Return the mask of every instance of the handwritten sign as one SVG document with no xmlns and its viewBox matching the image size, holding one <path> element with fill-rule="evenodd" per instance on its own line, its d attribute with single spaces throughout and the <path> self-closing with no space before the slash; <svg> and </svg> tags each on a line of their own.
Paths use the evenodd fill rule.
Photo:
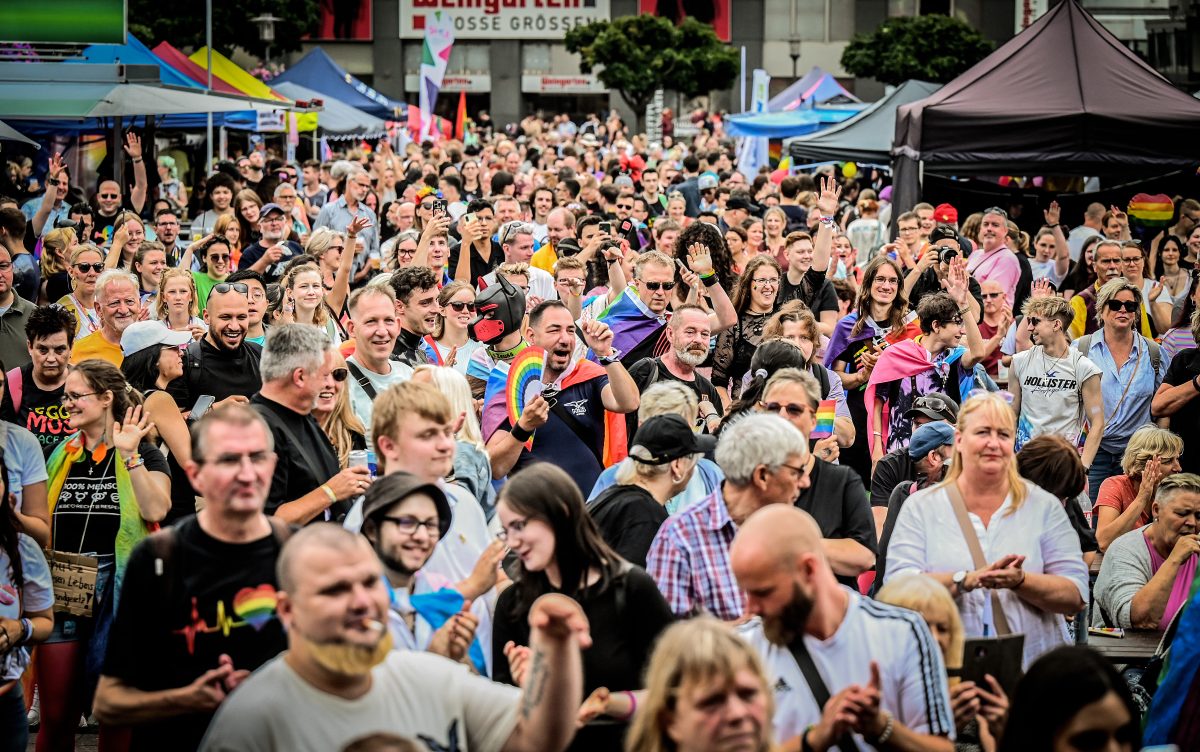
<svg viewBox="0 0 1200 752">
<path fill-rule="evenodd" d="M 94 612 L 98 566 L 96 558 L 67 552 L 48 551 L 46 556 L 51 571 L 55 601 L 54 611 L 79 616 L 92 616 Z"/>
</svg>

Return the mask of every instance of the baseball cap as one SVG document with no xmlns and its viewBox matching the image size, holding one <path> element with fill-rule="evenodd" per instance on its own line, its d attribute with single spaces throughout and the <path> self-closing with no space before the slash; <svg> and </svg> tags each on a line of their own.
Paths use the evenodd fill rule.
<svg viewBox="0 0 1200 752">
<path fill-rule="evenodd" d="M 576 239 L 572 238 L 564 238 L 554 246 L 554 250 L 559 257 L 572 256 L 581 252 L 582 248 Z"/>
<path fill-rule="evenodd" d="M 698 189 L 702 191 L 705 190 L 716 189 L 718 186 L 718 178 L 710 174 L 703 174 L 697 180 Z"/>
<path fill-rule="evenodd" d="M 438 513 L 439 527 L 439 540 L 445 536 L 450 527 L 452 512 L 446 495 L 436 484 L 427 482 L 410 473 L 397 471 L 376 480 L 367 490 L 364 498 L 362 514 L 364 522 L 388 510 L 395 504 L 416 493 L 424 493 L 433 500 Z"/>
<path fill-rule="evenodd" d="M 935 208 L 933 218 L 940 223 L 957 224 L 958 220 L 958 214 L 956 209 L 948 203 L 942 203 Z"/>
<path fill-rule="evenodd" d="M 272 202 L 266 204 L 260 209 L 259 216 L 264 217 L 273 212 L 277 212 L 286 216 L 285 210 L 278 204 Z"/>
<path fill-rule="evenodd" d="M 174 346 L 181 346 L 191 342 L 193 337 L 190 331 L 173 331 L 160 321 L 149 320 L 134 323 L 129 325 L 122 334 L 120 343 L 123 355 L 127 357 L 150 347 L 167 345 Z"/>
<path fill-rule="evenodd" d="M 728 199 L 726 203 L 726 209 L 741 209 L 753 213 L 757 211 L 758 207 L 752 203 L 747 198 L 740 196 L 735 196 Z"/>
<path fill-rule="evenodd" d="M 908 454 L 912 460 L 918 461 L 926 456 L 932 451 L 940 447 L 953 444 L 955 435 L 955 427 L 943 422 L 932 422 L 920 426 L 913 433 L 908 448 Z"/>
<path fill-rule="evenodd" d="M 709 453 L 715 448 L 717 441 L 714 436 L 696 434 L 684 419 L 678 415 L 671 414 L 656 416 L 647 420 L 641 424 L 635 435 L 630 455 L 644 464 L 661 465 L 676 459 L 696 453 Z"/>
<path fill-rule="evenodd" d="M 920 415 L 936 421 L 946 421 L 950 423 L 956 422 L 959 410 L 959 405 L 947 395 L 937 392 L 931 392 L 920 396 L 915 399 L 911 408 L 905 412 L 905 416 L 911 419 Z"/>
</svg>

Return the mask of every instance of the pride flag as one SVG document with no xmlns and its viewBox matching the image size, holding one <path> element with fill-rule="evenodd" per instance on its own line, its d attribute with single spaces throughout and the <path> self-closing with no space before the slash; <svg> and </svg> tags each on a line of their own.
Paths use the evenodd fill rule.
<svg viewBox="0 0 1200 752">
<path fill-rule="evenodd" d="M 613 346 L 623 354 L 630 354 L 649 337 L 656 336 L 660 333 L 664 325 L 659 319 L 645 309 L 633 285 L 626 287 L 622 294 L 599 315 L 598 319 L 610 327 L 613 333 Z"/>
<path fill-rule="evenodd" d="M 816 424 L 809 437 L 818 440 L 827 438 L 833 435 L 834 430 L 835 410 L 835 400 L 822 400 L 819 405 L 816 415 Z"/>
<path fill-rule="evenodd" d="M 1174 215 L 1174 206 L 1170 197 L 1164 194 L 1154 194 L 1138 193 L 1131 200 L 1127 208 L 1127 213 L 1130 219 L 1143 226 L 1150 227 L 1167 227 Z"/>
</svg>

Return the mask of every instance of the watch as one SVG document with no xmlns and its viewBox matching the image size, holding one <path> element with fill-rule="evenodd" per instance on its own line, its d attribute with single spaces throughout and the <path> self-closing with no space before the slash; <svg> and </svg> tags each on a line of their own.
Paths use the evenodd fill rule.
<svg viewBox="0 0 1200 752">
<path fill-rule="evenodd" d="M 968 572 L 965 570 L 959 570 L 952 575 L 952 581 L 959 594 L 967 592 L 965 588 L 965 582 Z"/>
</svg>

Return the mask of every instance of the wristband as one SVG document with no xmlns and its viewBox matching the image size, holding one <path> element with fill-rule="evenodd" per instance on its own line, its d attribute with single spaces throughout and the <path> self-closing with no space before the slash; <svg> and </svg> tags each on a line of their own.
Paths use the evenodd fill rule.
<svg viewBox="0 0 1200 752">
<path fill-rule="evenodd" d="M 525 429 L 518 424 L 516 424 L 510 429 L 510 433 L 514 440 L 523 444 L 533 437 L 533 432 Z"/>
<path fill-rule="evenodd" d="M 830 217 L 825 217 L 823 216 L 818 218 L 818 222 L 827 226 L 834 226 L 835 222 L 834 218 Z"/>
<path fill-rule="evenodd" d="M 811 744 L 808 739 L 809 733 L 815 728 L 815 724 L 810 724 L 804 731 L 801 736 L 801 752 L 815 752 L 815 748 Z"/>
<path fill-rule="evenodd" d="M 622 718 L 619 720 L 628 721 L 633 719 L 637 709 L 637 702 L 635 693 L 627 690 L 622 692 L 629 700 L 631 705 L 629 712 Z"/>
<path fill-rule="evenodd" d="M 144 458 L 139 454 L 134 454 L 131 458 L 127 459 L 124 464 L 127 471 L 132 470 L 145 464 Z"/>
<path fill-rule="evenodd" d="M 27 618 L 21 618 L 20 623 L 22 627 L 22 635 L 18 644 L 23 644 L 28 642 L 32 639 L 34 631 L 34 626 L 31 619 Z"/>
<path fill-rule="evenodd" d="M 893 733 L 895 728 L 894 717 L 892 713 L 886 710 L 880 711 L 886 715 L 886 720 L 884 729 L 876 739 L 873 746 L 878 747 L 884 744 L 889 740 Z"/>
<path fill-rule="evenodd" d="M 715 272 L 711 272 L 706 276 L 700 276 L 700 278 L 705 287 L 711 287 L 718 284 L 719 280 Z"/>
<path fill-rule="evenodd" d="M 1200 392 L 1200 378 L 1200 374 L 1195 375 L 1192 380 L 1192 385 L 1194 389 L 1198 392 Z"/>
<path fill-rule="evenodd" d="M 137 158 L 132 158 L 132 162 L 135 164 L 141 163 L 143 160 L 142 156 Z"/>
<path fill-rule="evenodd" d="M 330 501 L 330 503 L 336 503 L 337 499 L 336 495 L 329 485 L 327 484 L 322 484 L 319 488 L 326 494 Z"/>
</svg>

